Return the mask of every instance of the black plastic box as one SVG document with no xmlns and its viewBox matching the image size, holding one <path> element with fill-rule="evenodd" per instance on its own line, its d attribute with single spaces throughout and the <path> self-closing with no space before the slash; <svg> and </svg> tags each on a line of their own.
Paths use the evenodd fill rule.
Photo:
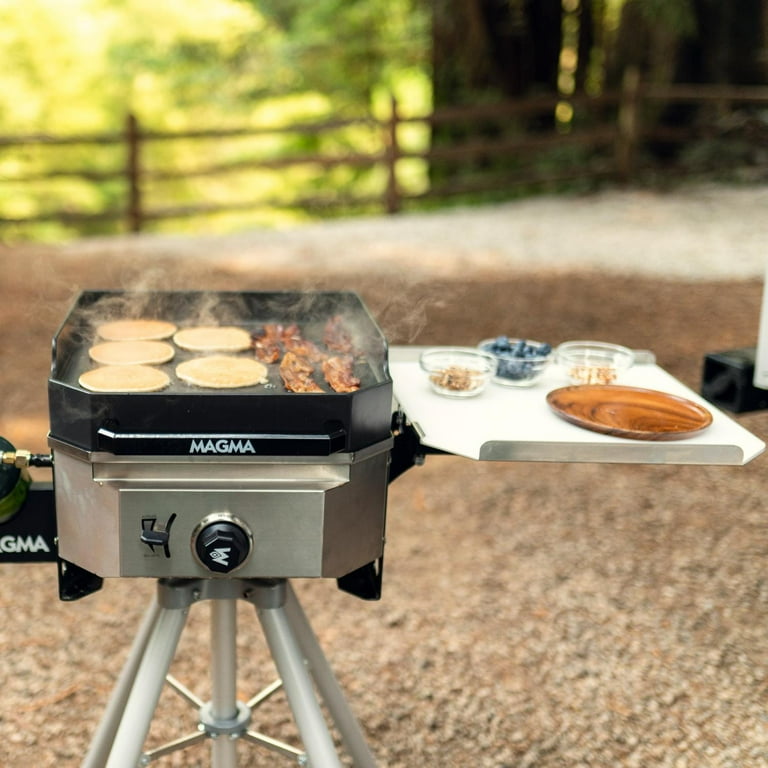
<svg viewBox="0 0 768 768">
<path fill-rule="evenodd" d="M 701 393 L 703 397 L 715 405 L 735 413 L 764 409 L 768 407 L 768 391 L 754 386 L 753 381 L 755 362 L 755 348 L 743 348 L 707 354 L 704 359 Z"/>
</svg>

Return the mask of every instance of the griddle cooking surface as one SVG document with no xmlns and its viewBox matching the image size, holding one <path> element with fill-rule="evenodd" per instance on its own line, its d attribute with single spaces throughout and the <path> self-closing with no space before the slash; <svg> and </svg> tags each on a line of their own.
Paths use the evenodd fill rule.
<svg viewBox="0 0 768 768">
<path fill-rule="evenodd" d="M 125 433 L 240 434 L 247 433 L 324 434 L 342 429 L 347 435 L 346 450 L 388 437 L 391 414 L 391 379 L 388 372 L 386 340 L 358 296 L 348 292 L 86 292 L 80 295 L 55 337 L 49 389 L 51 436 L 90 450 L 98 448 L 98 431 L 105 427 Z M 77 383 L 83 372 L 99 366 L 89 358 L 89 348 L 100 341 L 96 331 L 100 324 L 119 319 L 151 318 L 173 322 L 179 329 L 203 325 L 234 325 L 252 333 L 260 332 L 266 324 L 297 325 L 303 338 L 316 344 L 324 353 L 337 354 L 325 348 L 323 340 L 326 321 L 339 315 L 352 337 L 354 350 L 354 375 L 361 380 L 360 390 L 350 393 L 335 393 L 324 379 L 318 363 L 314 379 L 323 391 L 305 394 L 286 391 L 279 372 L 279 362 L 267 365 L 269 383 L 233 389 L 207 389 L 180 380 L 174 372 L 178 363 L 207 354 L 185 350 L 166 339 L 175 349 L 174 360 L 156 367 L 169 375 L 171 386 L 153 393 L 91 393 Z M 237 353 L 210 352 L 255 358 L 253 349 Z"/>
<path fill-rule="evenodd" d="M 140 294 L 84 294 L 70 315 L 73 335 L 69 337 L 69 342 L 57 347 L 55 378 L 68 385 L 79 387 L 78 380 L 82 373 L 98 366 L 89 356 L 90 347 L 102 340 L 97 335 L 97 327 L 105 322 L 137 316 L 166 320 L 175 323 L 179 329 L 201 325 L 233 325 L 244 329 L 250 334 L 260 332 L 266 324 L 298 324 L 302 336 L 330 354 L 336 354 L 331 350 L 325 350 L 322 342 L 326 320 L 340 313 L 355 336 L 355 375 L 361 379 L 361 387 L 371 386 L 382 380 L 381 359 L 381 337 L 372 337 L 370 324 L 360 325 L 360 307 L 351 308 L 348 302 L 331 302 L 328 294 L 315 294 L 323 299 L 309 304 L 306 294 L 151 294 L 151 298 Z M 175 374 L 175 367 L 184 361 L 210 354 L 233 355 L 254 358 L 253 349 L 239 352 L 215 351 L 193 351 L 182 349 L 169 338 L 164 340 L 175 349 L 175 357 L 167 363 L 155 366 L 169 376 L 171 383 L 161 394 L 205 390 L 180 380 Z M 238 388 L 242 392 L 263 395 L 285 395 L 278 362 L 267 365 L 269 384 Z M 334 392 L 320 374 L 315 380 L 328 393 Z M 377 342 L 378 349 L 371 349 L 372 341 Z"/>
<path fill-rule="evenodd" d="M 224 390 L 215 390 L 190 384 L 178 378 L 175 372 L 176 366 L 185 361 L 210 355 L 224 355 L 256 359 L 252 349 L 237 352 L 217 350 L 207 351 L 194 351 L 186 350 L 178 346 L 170 338 L 163 340 L 173 348 L 175 353 L 172 360 L 162 364 L 154 364 L 150 366 L 166 373 L 171 383 L 168 387 L 154 394 L 178 394 L 193 391 L 200 393 L 207 391 L 212 394 L 221 394 Z M 82 373 L 100 366 L 89 357 L 89 348 L 102 340 L 95 336 L 95 326 L 91 333 L 83 337 L 83 343 L 74 348 L 72 352 L 57 371 L 57 377 L 61 382 L 71 386 L 81 388 L 78 382 Z M 279 362 L 267 364 L 268 383 L 244 387 L 237 387 L 237 392 L 265 396 L 281 395 L 287 393 L 279 372 Z M 361 381 L 361 388 L 375 385 L 381 378 L 366 356 L 356 356 L 354 364 L 354 373 Z M 326 351 L 318 340 L 322 340 L 324 324 L 307 323 L 301 328 L 302 337 L 317 343 L 321 350 Z M 250 333 L 259 332 L 266 323 L 277 323 L 277 320 L 268 319 L 264 322 L 240 322 L 236 325 Z M 315 382 L 326 392 L 334 393 L 323 377 L 318 364 Z M 179 326 L 179 330 L 192 326 Z M 327 351 L 331 355 L 337 353 Z"/>
</svg>

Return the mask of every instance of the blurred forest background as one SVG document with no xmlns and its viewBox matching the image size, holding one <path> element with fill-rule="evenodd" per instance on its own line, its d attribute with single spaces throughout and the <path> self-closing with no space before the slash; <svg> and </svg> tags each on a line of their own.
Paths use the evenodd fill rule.
<svg viewBox="0 0 768 768">
<path fill-rule="evenodd" d="M 763 178 L 768 161 L 768 0 L 313 0 L 0 0 L 0 241 L 49 240 L 123 231 L 218 231 L 299 221 L 314 217 L 444 204 L 446 198 L 470 203 L 554 190 L 591 188 L 605 181 L 659 182 L 704 173 L 731 180 Z"/>
</svg>

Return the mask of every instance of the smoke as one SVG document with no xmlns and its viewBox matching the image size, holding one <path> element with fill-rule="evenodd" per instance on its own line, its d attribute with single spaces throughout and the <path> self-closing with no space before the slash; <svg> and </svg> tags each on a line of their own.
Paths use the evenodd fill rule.
<svg viewBox="0 0 768 768">
<path fill-rule="evenodd" d="M 377 308 L 377 318 L 390 344 L 404 345 L 418 343 L 431 324 L 434 311 L 445 306 L 448 298 L 444 287 L 426 282 L 404 282 L 381 298 Z"/>
</svg>

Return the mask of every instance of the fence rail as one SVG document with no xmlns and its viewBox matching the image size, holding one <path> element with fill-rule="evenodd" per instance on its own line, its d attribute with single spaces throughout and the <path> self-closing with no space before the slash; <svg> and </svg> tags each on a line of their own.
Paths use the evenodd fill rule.
<svg viewBox="0 0 768 768">
<path fill-rule="evenodd" d="M 314 209 L 329 207 L 376 206 L 391 214 L 401 210 L 408 202 L 508 189 L 521 185 L 608 178 L 629 181 L 637 171 L 639 151 L 649 140 L 681 144 L 695 137 L 696 128 L 644 128 L 644 113 L 651 107 L 678 105 L 714 105 L 720 115 L 739 107 L 763 107 L 768 104 L 768 88 L 739 86 L 643 86 L 636 72 L 628 71 L 620 89 L 593 97 L 581 95 L 567 99 L 573 118 L 566 126 L 556 126 L 552 117 L 563 99 L 544 97 L 501 103 L 439 109 L 425 115 L 401 115 L 399 106 L 393 98 L 389 117 L 383 120 L 365 116 L 272 126 L 201 129 L 174 132 L 149 130 L 128 114 L 122 131 L 63 136 L 40 133 L 0 137 L 0 163 L 15 150 L 104 147 L 121 152 L 124 160 L 109 168 L 49 167 L 45 170 L 0 175 L 0 200 L 4 184 L 37 184 L 69 178 L 97 185 L 112 183 L 122 188 L 122 202 L 99 210 L 80 210 L 61 207 L 17 217 L 0 215 L 0 225 L 57 222 L 72 225 L 109 222 L 135 233 L 144 230 L 149 222 L 219 213 L 275 208 Z M 375 193 L 300 194 L 283 200 L 270 195 L 245 199 L 185 202 L 169 205 L 153 200 L 148 185 L 225 177 L 229 174 L 259 171 L 278 172 L 297 167 L 313 168 L 324 174 L 337 169 L 379 169 L 383 180 Z M 214 160 L 189 167 L 154 165 L 148 157 L 152 144 L 198 141 L 218 143 L 239 139 L 314 137 L 317 141 L 353 129 L 366 129 L 374 139 L 375 148 L 367 151 L 281 151 L 243 158 Z M 441 179 L 433 173 L 422 189 L 409 188 L 402 180 L 402 163 L 418 160 L 429 168 L 456 162 L 475 169 Z M 589 161 L 575 167 L 554 167 L 543 171 L 535 161 L 543 152 L 579 148 Z M 468 137 L 410 145 L 401 134 L 411 126 L 419 126 L 437 136 L 440 131 L 466 132 Z M 519 125 L 543 115 L 550 128 L 527 131 Z M 485 133 L 476 129 L 480 124 L 488 127 Z"/>
</svg>

